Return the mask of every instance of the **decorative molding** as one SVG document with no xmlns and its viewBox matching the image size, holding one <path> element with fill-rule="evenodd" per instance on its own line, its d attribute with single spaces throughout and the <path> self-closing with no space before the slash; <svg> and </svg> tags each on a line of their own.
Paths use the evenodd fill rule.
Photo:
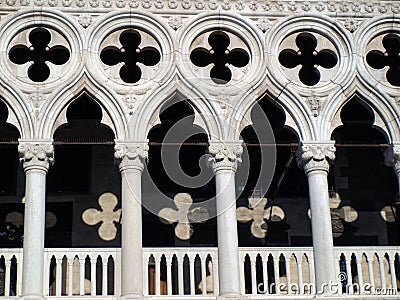
<svg viewBox="0 0 400 300">
<path fill-rule="evenodd" d="M 168 20 L 168 23 L 171 28 L 175 30 L 179 29 L 183 24 L 182 18 L 179 16 L 170 16 Z"/>
<path fill-rule="evenodd" d="M 137 110 L 141 103 L 141 99 L 138 95 L 131 92 L 123 96 L 123 100 L 126 106 L 127 110 L 130 115 L 133 115 Z"/>
<path fill-rule="evenodd" d="M 210 142 L 209 149 L 209 153 L 211 156 L 208 161 L 210 166 L 213 168 L 214 174 L 220 170 L 227 169 L 232 170 L 236 172 L 238 166 L 242 161 L 241 156 L 243 152 L 242 142 L 237 141 L 233 142 L 225 142 L 220 141 L 216 142 Z"/>
<path fill-rule="evenodd" d="M 271 21 L 270 23 L 269 19 L 265 18 L 259 18 L 257 22 L 257 26 L 261 31 L 265 33 L 271 26 Z"/>
<path fill-rule="evenodd" d="M 87 28 L 88 27 L 92 24 L 93 20 L 92 16 L 89 14 L 80 14 L 78 18 L 78 22 L 83 28 Z"/>
<path fill-rule="evenodd" d="M 114 223 L 119 223 L 121 215 L 121 209 L 115 210 L 115 208 L 118 204 L 118 199 L 114 194 L 110 193 L 103 193 L 98 199 L 99 206 L 101 207 L 101 211 L 94 208 L 90 208 L 84 211 L 82 215 L 82 219 L 85 224 L 93 226 L 99 223 L 102 223 L 98 229 L 98 234 L 101 239 L 106 241 L 110 241 L 115 239 L 117 232 L 117 228 Z"/>
<path fill-rule="evenodd" d="M 148 153 L 149 147 L 147 142 L 119 142 L 117 141 L 115 145 L 115 151 L 114 155 L 117 162 L 118 162 L 119 166 L 121 172 L 127 169 L 133 168 L 143 172 L 144 167 L 144 163 L 148 160 Z"/>
<path fill-rule="evenodd" d="M 321 97 L 312 96 L 307 98 L 307 102 L 312 112 L 314 117 L 318 117 L 320 112 L 320 110 L 322 106 L 322 102 L 323 102 Z"/>
<path fill-rule="evenodd" d="M 54 147 L 50 142 L 46 143 L 40 143 L 20 141 L 18 148 L 19 156 L 25 170 L 31 169 L 40 168 L 48 170 L 49 166 L 53 164 L 54 158 Z"/>
<path fill-rule="evenodd" d="M 206 222 L 209 218 L 209 213 L 207 209 L 202 207 L 191 208 L 193 204 L 193 200 L 190 194 L 184 193 L 179 193 L 175 195 L 175 196 L 173 201 L 177 209 L 168 208 L 164 208 L 159 211 L 158 215 L 161 221 L 166 224 L 171 224 L 178 223 L 175 227 L 175 236 L 182 240 L 189 240 L 194 232 L 191 223 L 202 223 Z"/>
<path fill-rule="evenodd" d="M 282 0 L 274 2 L 268 1 L 244 0 L 229 1 L 225 0 L 127 0 L 34 0 L 33 5 L 43 7 L 76 8 L 81 10 L 94 8 L 111 10 L 116 9 L 125 9 L 128 7 L 132 9 L 141 9 L 155 11 L 184 11 L 193 10 L 216 11 L 220 10 L 227 11 L 238 11 L 245 14 L 249 14 L 270 12 L 272 14 L 281 14 L 285 13 L 290 14 L 301 12 L 312 12 L 342 15 L 355 14 L 359 15 L 386 14 L 396 14 L 400 12 L 400 6 L 396 3 L 391 3 L 392 1 L 376 1 L 361 2 L 357 0 L 351 1 L 304 1 Z M 8 7 L 14 7 L 17 9 L 21 6 L 29 6 L 32 1 L 28 0 L 6 0 L 5 3 Z"/>
<path fill-rule="evenodd" d="M 328 172 L 330 164 L 334 161 L 335 157 L 335 150 L 334 141 L 328 141 L 326 142 L 301 142 L 301 143 L 296 153 L 298 165 L 303 168 L 306 174 L 315 171 L 323 171 Z"/>
<path fill-rule="evenodd" d="M 352 18 L 348 18 L 344 21 L 344 25 L 346 29 L 352 33 L 356 31 L 358 29 L 359 25 L 359 23 L 357 19 Z"/>
</svg>

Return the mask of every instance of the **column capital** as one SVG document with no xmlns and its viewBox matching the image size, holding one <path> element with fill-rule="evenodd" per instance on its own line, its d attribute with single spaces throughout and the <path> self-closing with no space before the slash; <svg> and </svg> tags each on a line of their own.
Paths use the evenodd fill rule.
<svg viewBox="0 0 400 300">
<path fill-rule="evenodd" d="M 115 151 L 114 156 L 119 165 L 119 168 L 121 172 L 128 169 L 133 169 L 143 171 L 144 165 L 148 158 L 148 151 L 149 149 L 148 142 L 128 141 L 115 141 Z"/>
<path fill-rule="evenodd" d="M 388 166 L 393 167 L 394 170 L 398 178 L 400 175 L 400 143 L 391 143 L 384 153 L 385 159 L 385 164 Z"/>
<path fill-rule="evenodd" d="M 23 165 L 24 170 L 26 171 L 30 169 L 42 169 L 47 172 L 48 168 L 53 164 L 54 158 L 54 148 L 52 144 L 52 140 L 21 140 L 20 138 L 18 148 L 19 156 L 20 161 Z"/>
<path fill-rule="evenodd" d="M 209 165 L 215 173 L 221 170 L 231 170 L 235 172 L 242 161 L 241 156 L 243 152 L 242 141 L 210 141 L 208 149 L 209 153 L 211 156 L 208 161 Z"/>
<path fill-rule="evenodd" d="M 298 165 L 303 168 L 307 176 L 310 172 L 317 171 L 321 171 L 328 172 L 330 164 L 332 163 L 335 158 L 335 150 L 334 141 L 301 141 L 298 149 L 296 153 Z"/>
</svg>

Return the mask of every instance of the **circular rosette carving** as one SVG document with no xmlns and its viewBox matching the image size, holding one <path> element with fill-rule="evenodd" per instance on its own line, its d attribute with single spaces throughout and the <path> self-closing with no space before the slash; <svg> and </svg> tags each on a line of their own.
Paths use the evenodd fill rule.
<svg viewBox="0 0 400 300">
<path fill-rule="evenodd" d="M 106 76 L 120 83 L 133 84 L 151 80 L 156 76 L 160 66 L 162 52 L 160 47 L 156 40 L 149 34 L 144 31 L 132 28 L 128 28 L 115 31 L 106 37 L 102 42 L 100 46 L 100 59 Z"/>
<path fill-rule="evenodd" d="M 66 66 L 68 65 L 71 54 L 71 49 L 69 44 L 65 37 L 58 32 L 50 28 L 42 27 L 36 27 L 32 28 L 28 28 L 22 31 L 12 39 L 7 49 L 7 54 L 9 61 L 8 65 L 12 74 L 20 80 L 29 84 L 36 83 L 48 83 L 67 76 L 68 75 Z"/>
<path fill-rule="evenodd" d="M 232 80 L 238 80 L 242 77 L 246 70 L 246 67 L 250 61 L 249 51 L 243 41 L 236 36 L 226 31 L 216 30 L 214 31 L 205 33 L 196 38 L 193 42 L 190 48 L 190 59 L 193 65 L 197 67 L 196 70 L 201 78 L 210 78 L 215 84 L 226 84 Z"/>
<path fill-rule="evenodd" d="M 369 72 L 377 81 L 381 81 L 386 83 L 393 87 L 400 87 L 400 34 L 394 33 L 388 33 L 377 36 L 369 42 L 367 46 L 365 59 L 367 68 Z"/>
<path fill-rule="evenodd" d="M 299 84 L 310 86 L 320 85 L 328 82 L 334 78 L 337 74 L 339 65 L 338 61 L 339 57 L 338 52 L 332 42 L 320 34 L 308 32 L 301 32 L 292 34 L 286 37 L 279 46 L 279 54 L 278 59 L 282 70 L 288 79 Z"/>
</svg>

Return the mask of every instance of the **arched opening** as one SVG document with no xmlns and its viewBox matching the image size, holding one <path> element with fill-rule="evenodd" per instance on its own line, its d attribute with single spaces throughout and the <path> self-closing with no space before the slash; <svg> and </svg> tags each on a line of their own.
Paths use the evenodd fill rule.
<svg viewBox="0 0 400 300">
<path fill-rule="evenodd" d="M 239 232 L 239 246 L 245 246 L 270 245 L 271 246 L 312 245 L 310 223 L 306 213 L 309 206 L 308 201 L 308 190 L 307 179 L 302 170 L 297 166 L 295 154 L 298 147 L 299 139 L 293 131 L 285 126 L 285 112 L 266 96 L 252 110 L 251 115 L 252 125 L 247 127 L 241 132 L 241 136 L 245 143 L 242 166 L 237 171 L 237 182 L 239 197 L 237 203 L 238 207 L 250 208 L 247 212 L 252 221 L 244 218 L 244 222 L 239 222 L 238 228 Z M 260 233 L 256 234 L 251 226 L 256 214 L 264 214 Z M 272 178 L 269 187 L 264 181 L 269 179 L 265 175 L 265 169 L 271 173 Z M 263 148 L 267 149 L 275 146 L 276 157 L 269 152 L 262 152 Z M 274 158 L 276 163 L 274 172 L 271 162 Z M 255 213 L 254 205 L 256 205 L 259 212 Z M 246 173 L 246 166 L 249 166 L 249 174 Z M 264 202 L 257 200 L 264 198 Z M 266 126 L 269 121 L 270 127 Z"/>
<path fill-rule="evenodd" d="M 211 215 L 215 204 L 209 204 L 215 196 L 215 185 L 212 170 L 207 165 L 208 138 L 204 129 L 194 124 L 195 114 L 194 108 L 189 101 L 172 101 L 167 103 L 161 108 L 159 116 L 161 123 L 153 127 L 148 134 L 149 144 L 149 162 L 143 176 L 143 240 L 144 246 L 178 246 L 203 245 L 212 246 L 216 245 L 216 220 L 207 218 L 199 222 L 182 223 L 176 220 L 181 217 L 188 218 L 195 217 L 202 213 Z M 167 215 L 174 211 L 175 218 L 168 222 L 159 217 L 161 211 L 167 209 Z M 179 209 L 176 204 L 179 199 L 189 201 L 184 209 Z M 180 229 L 187 234 L 180 234 Z"/>
<path fill-rule="evenodd" d="M 22 201 L 24 195 L 25 179 L 23 169 L 19 166 L 18 151 L 18 140 L 20 134 L 17 128 L 7 122 L 9 112 L 5 103 L 1 99 L 0 104 L 0 162 L 2 170 L 0 176 L 0 243 L 2 248 L 13 247 L 22 247 L 23 225 L 23 219 L 24 205 Z"/>
<path fill-rule="evenodd" d="M 55 160 L 54 164 L 49 170 L 47 177 L 47 210 L 55 214 L 57 221 L 52 228 L 47 228 L 45 241 L 46 247 L 83 247 L 119 246 L 119 230 L 112 236 L 104 236 L 104 232 L 99 229 L 110 213 L 120 208 L 120 174 L 114 164 L 114 132 L 101 122 L 102 118 L 102 111 L 99 105 L 88 95 L 84 93 L 69 105 L 66 114 L 68 123 L 57 128 L 54 134 L 54 142 Z M 99 212 L 98 219 L 89 224 L 82 214 L 89 209 L 93 209 Z M 110 211 L 98 201 L 101 196 L 106 201 L 112 201 L 116 203 L 115 207 Z M 113 225 L 119 229 L 119 220 L 113 220 Z"/>
<path fill-rule="evenodd" d="M 354 96 L 342 109 L 340 116 L 343 125 L 334 130 L 332 137 L 336 142 L 336 158 L 329 175 L 329 187 L 331 191 L 331 213 L 335 245 L 398 245 L 400 241 L 398 229 L 398 223 L 387 222 L 382 217 L 381 210 L 387 206 L 393 206 L 396 194 L 398 190 L 396 177 L 392 169 L 384 164 L 384 152 L 387 147 L 387 141 L 384 134 L 379 130 L 373 127 L 374 117 L 372 110 L 358 96 Z"/>
</svg>

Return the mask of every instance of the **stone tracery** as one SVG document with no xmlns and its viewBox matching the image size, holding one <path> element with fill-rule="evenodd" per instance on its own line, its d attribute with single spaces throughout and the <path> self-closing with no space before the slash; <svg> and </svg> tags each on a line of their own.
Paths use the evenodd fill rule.
<svg viewBox="0 0 400 300">
<path fill-rule="evenodd" d="M 139 81 L 143 75 L 139 64 L 143 64 L 147 66 L 155 66 L 160 60 L 160 53 L 153 47 L 148 47 L 138 48 L 141 44 L 142 40 L 140 33 L 133 29 L 127 29 L 120 34 L 119 40 L 122 46 L 119 50 L 116 46 L 107 46 L 101 51 L 100 56 L 102 62 L 109 66 L 113 66 L 121 63 L 122 65 L 119 71 L 120 78 L 127 83 L 135 83 Z"/>
<path fill-rule="evenodd" d="M 21 44 L 15 46 L 10 49 L 9 56 L 12 62 L 20 65 L 28 62 L 32 65 L 28 69 L 28 75 L 31 80 L 37 82 L 44 82 L 50 75 L 50 70 L 47 64 L 50 63 L 58 65 L 64 65 L 69 59 L 70 53 L 64 46 L 56 45 L 58 46 L 49 47 L 51 40 L 51 34 L 46 28 L 35 28 L 30 32 L 29 37 L 30 45 L 29 47 Z"/>
<path fill-rule="evenodd" d="M 322 2 L 317 3 L 312 1 L 301 2 L 292 1 L 289 3 L 286 1 L 281 1 L 278 3 L 263 3 L 240 1 L 234 4 L 227 1 L 222 2 L 218 1 L 206 2 L 208 1 L 182 1 L 170 1 L 166 2 L 160 1 L 133 1 L 129 2 L 121 1 L 113 1 L 91 1 L 87 3 L 83 1 L 63 1 L 62 4 L 65 7 L 72 7 L 77 8 L 83 11 L 89 7 L 99 7 L 99 9 L 109 9 L 120 8 L 129 6 L 131 8 L 141 7 L 147 10 L 171 9 L 176 9 L 177 15 L 179 9 L 184 9 L 189 12 L 181 17 L 186 19 L 183 25 L 177 21 L 172 25 L 174 32 L 170 37 L 175 43 L 180 38 L 190 22 L 191 9 L 195 10 L 206 9 L 214 10 L 220 8 L 227 10 L 235 10 L 237 13 L 241 11 L 246 12 L 251 10 L 252 12 L 269 11 L 272 15 L 278 11 L 280 14 L 302 10 L 312 13 L 316 11 L 321 12 L 334 12 L 339 14 L 338 21 L 332 21 L 332 26 L 338 26 L 340 29 L 341 13 L 350 14 L 353 12 L 359 13 L 358 17 L 362 20 L 367 13 L 376 12 L 383 14 L 388 11 L 397 9 L 385 3 L 377 5 L 375 2 L 366 4 L 362 3 L 355 3 L 351 4 L 345 3 L 328 3 L 327 5 Z M 246 99 L 255 98 L 264 93 L 266 88 L 273 94 L 280 95 L 277 101 L 284 104 L 285 111 L 289 112 L 288 117 L 284 125 L 295 127 L 300 134 L 300 140 L 317 140 L 326 135 L 323 128 L 323 124 L 327 124 L 332 121 L 327 116 L 324 106 L 319 103 L 310 103 L 312 106 L 313 119 L 311 119 L 305 114 L 298 113 L 302 110 L 302 104 L 296 103 L 297 92 L 292 89 L 292 82 L 283 88 L 279 87 L 280 83 L 272 80 L 269 73 L 264 76 L 259 76 L 265 81 L 261 86 L 259 81 L 251 82 L 244 81 L 252 95 Z M 303 153 L 300 154 L 302 162 L 301 164 L 307 171 L 311 171 L 317 169 L 321 171 L 327 171 L 329 167 L 329 163 L 334 157 L 331 152 L 334 152 L 333 149 L 327 150 L 328 154 L 320 155 L 314 151 L 310 154 L 303 143 L 302 148 Z M 234 150 L 234 155 L 219 150 L 217 151 L 212 144 L 209 151 L 213 156 L 210 162 L 216 168 L 227 168 L 234 171 L 239 163 L 242 151 L 238 149 Z M 245 22 L 252 23 L 252 26 L 258 23 L 263 23 L 260 28 L 265 34 L 264 39 L 257 40 L 262 46 L 264 50 L 262 61 L 269 60 L 275 53 L 268 48 L 267 44 L 269 40 L 269 31 L 267 30 L 269 26 L 273 27 L 280 22 L 281 16 L 274 15 L 274 19 L 268 15 L 267 16 L 270 21 L 270 25 L 262 22 L 257 22 L 257 17 L 253 16 Z M 113 71 L 107 72 L 114 67 L 111 67 L 104 72 L 107 73 L 107 82 L 102 82 L 96 87 L 109 97 L 113 103 L 118 103 L 118 98 L 113 94 L 125 95 L 126 90 L 124 84 L 120 82 L 116 83 L 112 86 L 109 84 L 108 79 L 116 79 L 109 76 Z M 346 101 L 334 96 L 334 88 L 331 90 L 327 89 L 316 90 L 316 96 L 312 96 L 312 99 L 328 99 L 328 102 L 337 102 Z M 120 107 L 116 104 L 118 112 L 113 117 L 130 120 L 141 117 L 136 115 L 138 108 L 131 108 L 127 115 L 124 107 Z M 383 98 L 380 99 L 376 98 L 371 101 L 376 103 L 382 114 L 389 116 L 395 116 L 395 113 L 391 114 L 387 112 L 394 109 L 387 104 Z M 231 117 L 229 113 L 225 117 L 224 121 L 220 120 L 218 115 L 215 112 L 211 117 L 221 122 L 221 136 L 216 138 L 227 139 L 232 136 L 228 129 L 226 129 L 223 123 Z M 82 60 L 79 64 L 79 67 L 85 68 L 85 64 L 91 64 L 91 68 L 90 76 L 96 77 L 96 72 L 91 72 L 94 70 L 99 71 L 104 71 L 103 66 L 99 66 L 91 60 L 87 61 L 85 56 L 82 56 Z M 140 104 L 146 105 L 149 100 L 149 95 L 155 91 L 150 88 L 143 88 L 140 92 Z M 238 115 L 245 114 L 242 110 L 243 106 L 236 106 L 238 95 L 233 93 L 229 95 L 230 106 L 232 104 L 232 110 L 239 110 Z M 168 80 L 174 81 L 170 78 L 157 81 L 155 85 L 160 93 L 167 89 L 171 84 Z M 190 89 L 199 95 L 203 93 L 205 94 L 200 96 L 208 99 L 207 95 L 199 85 L 191 83 L 185 83 Z M 136 153 L 123 153 L 117 149 L 116 158 L 120 160 L 127 157 L 131 160 L 136 160 Z M 128 125 L 129 139 L 134 138 L 144 140 L 143 136 L 136 136 L 137 132 L 135 126 Z M 353 32 L 354 37 L 360 36 L 364 30 L 363 23 L 359 20 L 359 28 Z M 36 136 L 42 134 L 40 130 L 36 134 L 36 123 L 30 128 L 25 130 L 25 132 L 31 132 L 31 136 Z M 302 96 L 298 99 L 311 99 L 307 89 L 303 89 L 299 94 Z M 261 66 L 257 69 L 245 69 L 250 70 L 251 76 L 259 72 L 265 74 L 265 69 Z M 138 155 L 140 163 L 140 169 L 145 169 L 145 155 Z M 182 69 L 189 68 L 191 61 L 186 57 L 181 61 L 184 61 Z M 90 29 L 95 26 L 90 26 L 86 32 L 80 31 L 85 40 L 91 40 L 86 34 L 90 34 Z M 162 63 L 174 70 L 174 61 L 163 61 Z M 58 92 L 58 87 L 53 94 L 47 93 L 46 98 L 50 103 L 54 98 L 52 96 Z M 61 84 L 74 84 L 75 77 L 72 76 L 67 78 L 66 82 Z M 97 17 L 93 19 L 97 26 L 102 27 L 102 19 Z M 396 141 L 396 136 L 393 130 L 387 130 L 391 136 L 391 141 Z M 346 42 L 353 43 L 352 37 L 344 35 L 343 38 Z M 236 18 L 240 20 L 248 18 L 244 13 L 242 17 L 232 16 L 228 16 L 233 19 Z M 173 49 L 174 57 L 180 57 L 179 49 Z M 392 118 L 394 121 L 386 126 L 396 127 L 396 118 Z M 320 20 L 317 16 L 312 16 L 313 21 L 319 24 Z M 89 51 L 92 51 L 91 55 L 100 56 L 92 47 Z M 165 31 L 169 34 L 173 31 L 165 26 Z M 140 80 L 135 81 L 137 87 L 141 88 Z M 341 61 L 338 61 L 338 64 L 347 64 L 347 62 L 343 63 L 341 54 L 340 52 Z M 43 105 L 43 112 L 48 109 L 45 102 Z M 354 49 L 354 55 L 358 55 L 359 49 Z M 353 76 L 364 78 L 362 73 Z M 187 73 L 182 72 L 181 76 L 184 79 Z M 334 85 L 343 87 L 338 82 L 334 82 Z M 133 90 L 130 95 L 134 96 L 137 91 Z M 213 104 L 205 101 L 206 105 L 212 106 Z M 141 76 L 131 77 L 135 80 Z M 58 5 L 52 0 L 53 6 Z M 158 51 L 164 55 L 160 49 L 155 49 Z M 157 73 L 157 67 L 152 70 Z M 39 117 L 41 117 L 40 112 L 36 112 Z M 24 117 L 19 117 L 20 120 L 24 120 Z M 211 32 L 208 27 L 206 32 Z M 125 132 L 121 128 L 119 132 Z M 391 119 L 386 117 L 385 121 Z M 354 70 L 348 73 L 351 75 Z M 321 143 L 317 142 L 316 147 Z M 351 83 L 347 82 L 343 86 Z M 157 124 L 155 120 L 152 124 Z M 325 153 L 325 149 L 320 151 Z M 326 19 L 331 18 L 327 15 Z M 168 268 L 170 263 L 167 261 Z M 153 18 L 157 20 L 158 16 Z M 151 78 L 150 75 L 145 78 Z M 26 86 L 21 89 L 27 89 Z M 384 108 L 385 104 L 389 106 Z M 7 4 L 11 7 L 14 5 Z M 214 140 L 215 136 L 210 139 Z M 219 28 L 214 29 L 219 31 Z M 87 72 L 84 69 L 83 73 Z M 384 105 L 379 102 L 385 103 Z M 127 121 L 126 123 L 132 124 Z M 331 42 L 335 45 L 335 42 Z M 383 93 L 383 91 L 377 91 Z M 382 122 L 381 126 L 384 126 Z"/>
</svg>

